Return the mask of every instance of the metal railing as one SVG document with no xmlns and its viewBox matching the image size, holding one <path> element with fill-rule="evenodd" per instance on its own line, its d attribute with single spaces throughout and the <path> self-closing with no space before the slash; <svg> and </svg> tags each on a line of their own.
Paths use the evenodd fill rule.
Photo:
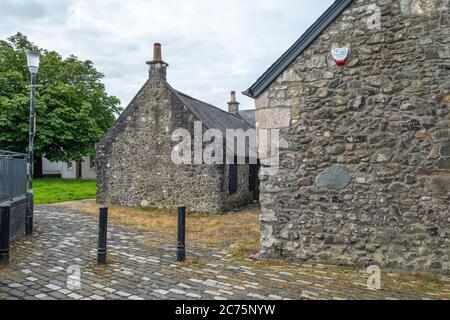
<svg viewBox="0 0 450 320">
<path fill-rule="evenodd" d="M 27 164 L 26 155 L 24 154 L 0 150 L 0 202 L 12 199 L 19 196 L 26 195 L 27 191 Z"/>
</svg>

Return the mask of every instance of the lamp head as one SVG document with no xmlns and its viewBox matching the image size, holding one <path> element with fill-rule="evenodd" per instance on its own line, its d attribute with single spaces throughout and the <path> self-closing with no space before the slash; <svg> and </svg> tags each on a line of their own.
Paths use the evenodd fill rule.
<svg viewBox="0 0 450 320">
<path fill-rule="evenodd" d="M 39 70 L 40 58 L 40 53 L 32 51 L 27 51 L 27 62 L 30 73 L 34 75 L 37 74 L 38 70 Z"/>
</svg>

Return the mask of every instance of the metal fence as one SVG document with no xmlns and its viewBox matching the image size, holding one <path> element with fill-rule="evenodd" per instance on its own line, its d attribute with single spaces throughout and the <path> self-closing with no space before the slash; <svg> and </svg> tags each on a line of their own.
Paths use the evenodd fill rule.
<svg viewBox="0 0 450 320">
<path fill-rule="evenodd" d="M 25 195 L 27 192 L 27 166 L 26 155 L 18 153 L 9 152 L 0 150 L 0 202 L 12 199 L 19 196 Z"/>
</svg>

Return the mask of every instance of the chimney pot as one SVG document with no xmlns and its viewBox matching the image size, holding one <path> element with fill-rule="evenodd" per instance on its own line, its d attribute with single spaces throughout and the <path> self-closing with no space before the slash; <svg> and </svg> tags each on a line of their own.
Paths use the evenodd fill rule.
<svg viewBox="0 0 450 320">
<path fill-rule="evenodd" d="M 235 103 L 236 101 L 236 93 L 235 91 L 231 91 L 231 98 L 230 102 Z"/>
<path fill-rule="evenodd" d="M 161 43 L 155 43 L 154 46 L 154 50 L 153 61 L 162 61 L 162 60 Z"/>
</svg>

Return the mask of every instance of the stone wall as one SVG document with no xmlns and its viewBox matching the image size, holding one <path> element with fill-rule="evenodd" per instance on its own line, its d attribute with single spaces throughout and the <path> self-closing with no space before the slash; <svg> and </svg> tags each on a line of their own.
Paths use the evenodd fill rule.
<svg viewBox="0 0 450 320">
<path fill-rule="evenodd" d="M 199 120 L 183 105 L 165 81 L 165 67 L 160 68 L 158 63 L 150 66 L 150 78 L 102 141 L 97 144 L 97 199 L 99 203 L 136 207 L 166 208 L 172 209 L 181 204 L 186 205 L 191 212 L 221 213 L 237 204 L 244 204 L 248 197 L 248 171 L 247 166 L 239 166 L 240 178 L 243 184 L 235 195 L 228 195 L 227 166 L 219 165 L 180 165 L 172 163 L 171 152 L 178 143 L 172 141 L 172 134 L 174 130 L 181 128 L 188 130 L 194 136 L 194 123 Z"/>
<path fill-rule="evenodd" d="M 402 268 L 440 272 L 449 272 L 450 198 L 450 16 L 446 1 L 391 1 L 383 0 L 377 1 L 357 0 L 292 64 L 263 94 L 257 98 L 258 128 L 278 128 L 289 146 L 281 151 L 281 168 L 276 175 L 262 177 L 261 193 L 262 217 L 262 254 L 289 257 L 304 261 L 363 266 L 374 264 L 384 268 Z M 331 48 L 350 47 L 351 52 L 346 67 L 337 67 L 331 56 Z M 381 12 L 379 29 L 377 27 L 377 12 Z"/>
<path fill-rule="evenodd" d="M 124 206 L 137 207 L 173 208 L 180 204 L 186 204 L 191 211 L 206 212 L 220 212 L 223 203 L 221 191 L 222 179 L 222 170 L 218 167 L 212 166 L 176 165 L 172 163 L 171 156 L 172 150 L 175 145 L 171 140 L 172 131 L 180 127 L 188 129 L 195 119 L 190 116 L 167 88 L 163 82 L 157 81 L 149 81 L 104 140 L 97 145 L 98 159 L 98 201 L 102 203 L 110 203 Z"/>
</svg>

